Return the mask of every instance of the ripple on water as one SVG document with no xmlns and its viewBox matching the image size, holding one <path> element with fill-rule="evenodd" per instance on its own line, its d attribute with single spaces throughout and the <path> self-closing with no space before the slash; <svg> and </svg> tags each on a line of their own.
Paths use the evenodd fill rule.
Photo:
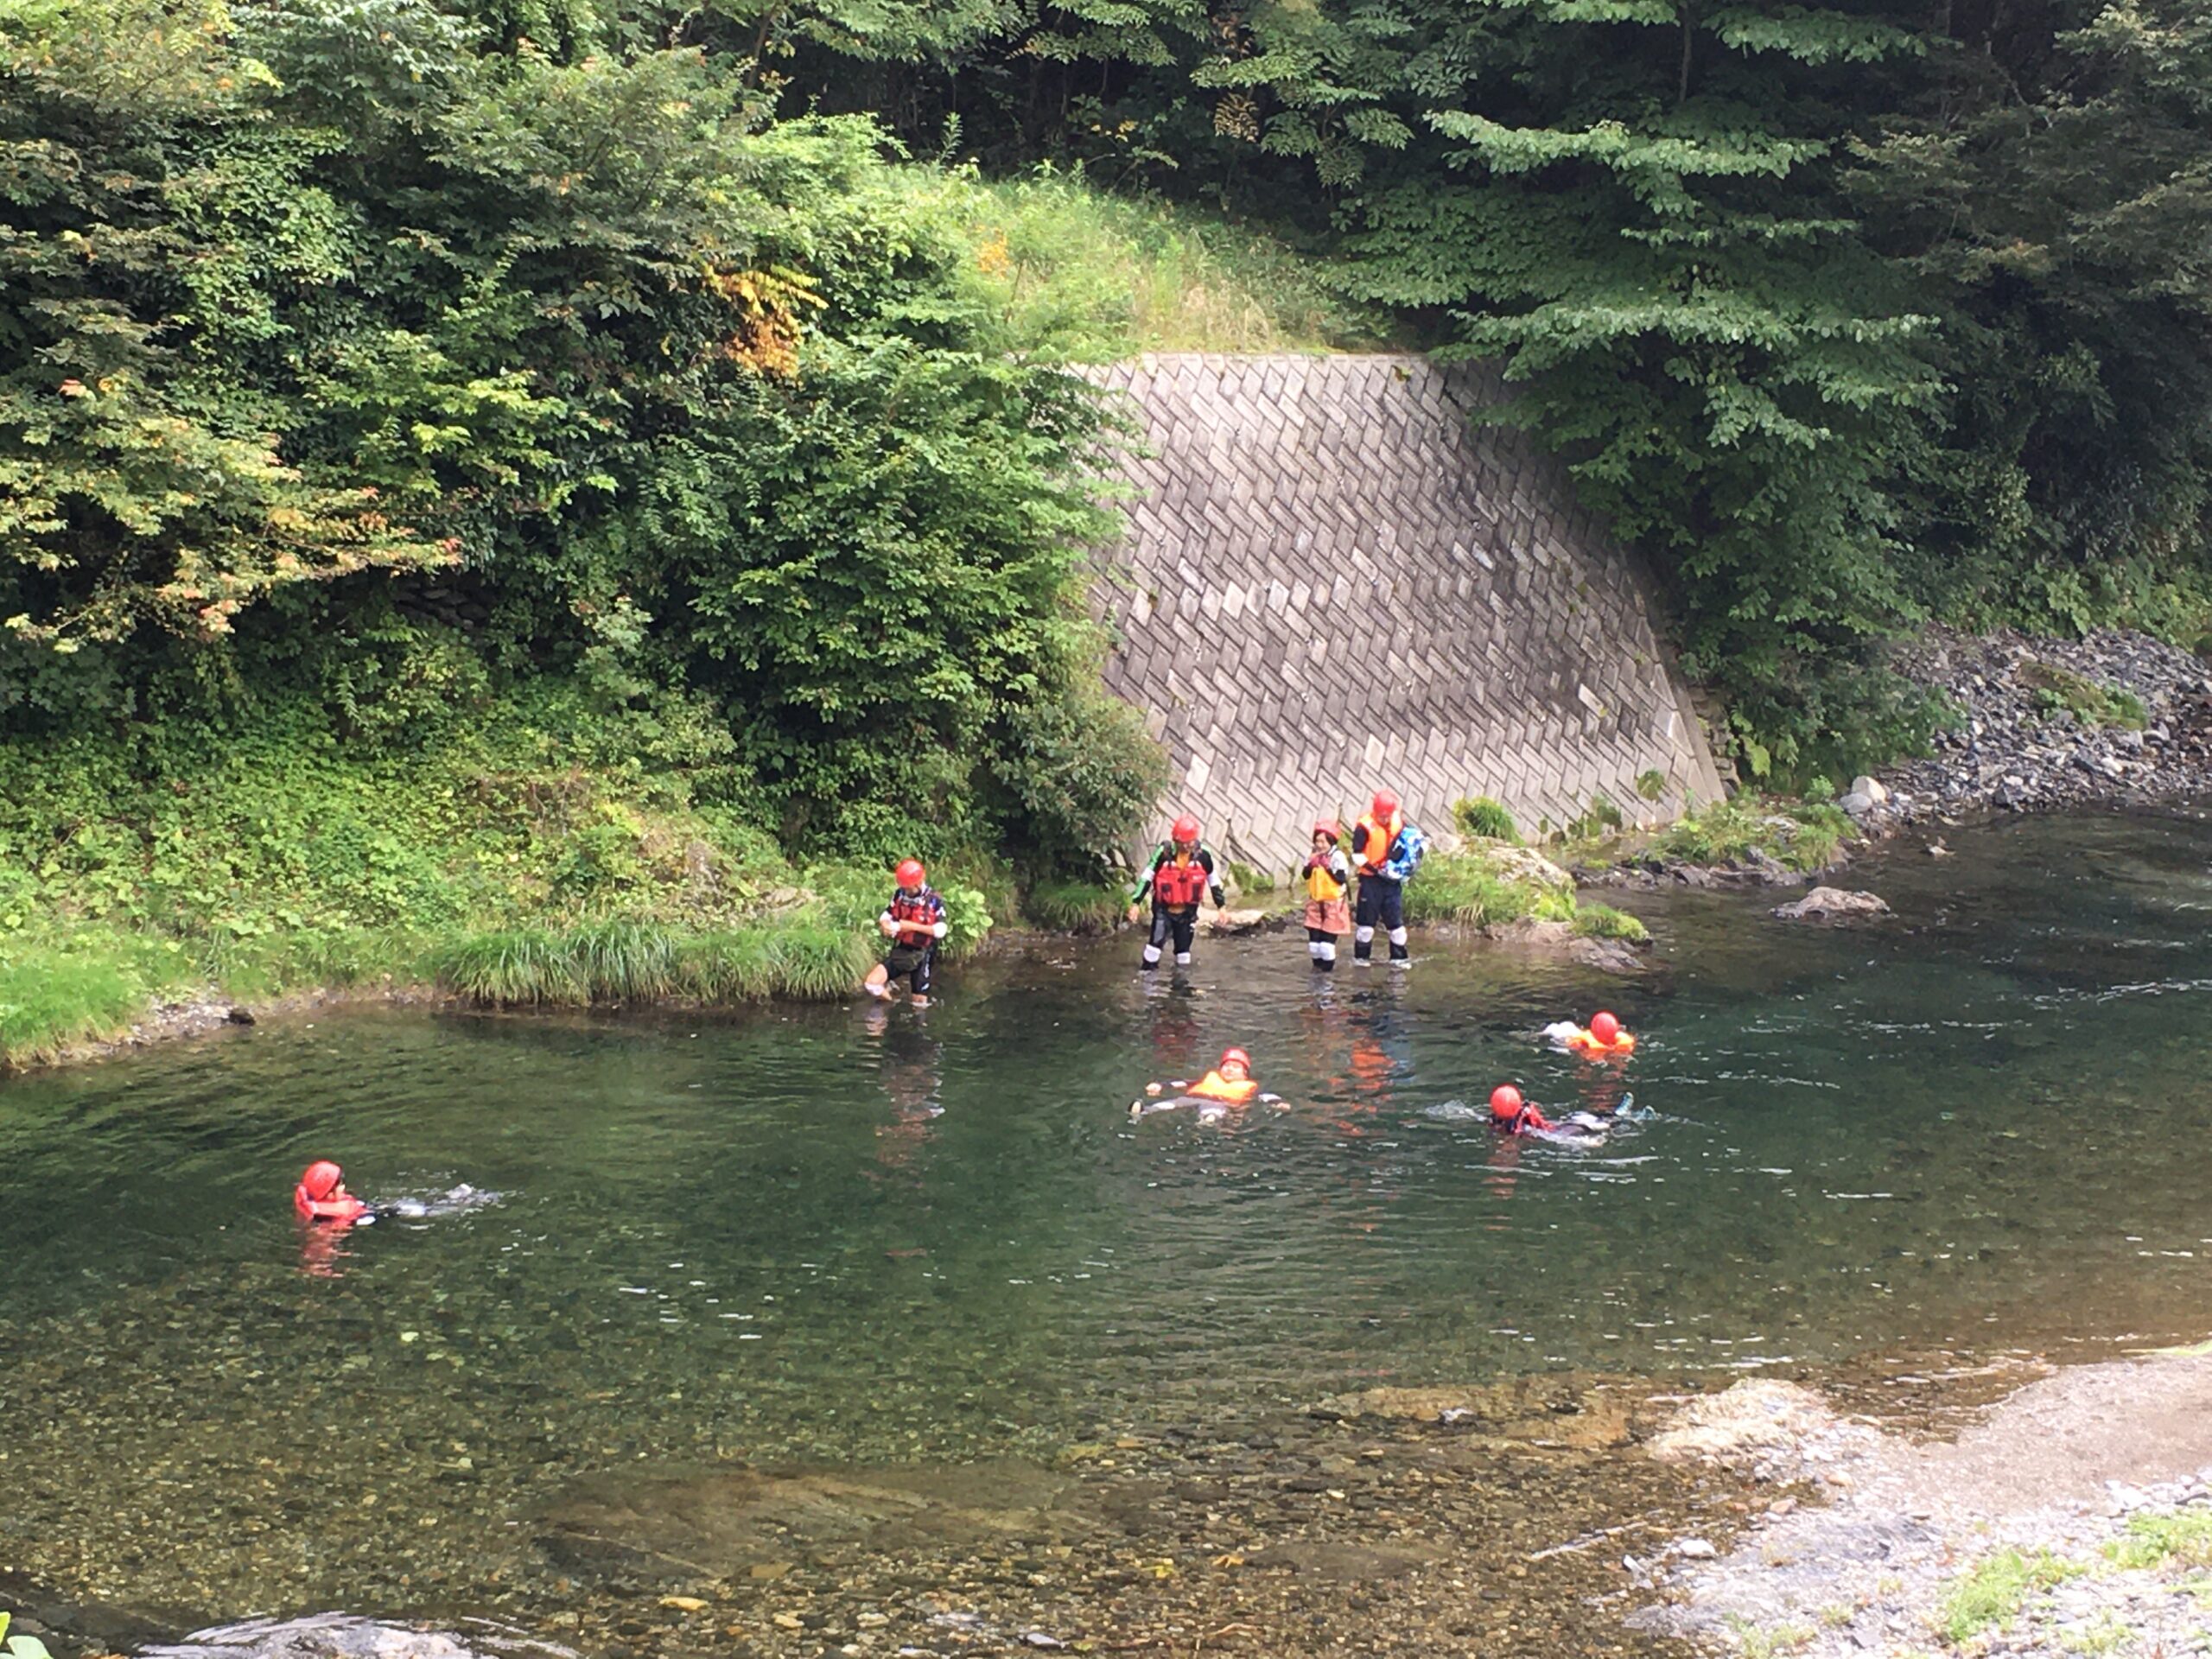
<svg viewBox="0 0 2212 1659">
<path fill-rule="evenodd" d="M 2150 838 L 2124 883 L 2082 878 L 2055 823 L 1956 838 L 1944 880 L 1986 884 L 1961 899 L 1906 861 L 1863 870 L 1917 930 L 1853 936 L 1786 930 L 1727 895 L 1653 901 L 1672 973 L 1639 986 L 1436 947 L 1414 975 L 1313 980 L 1281 939 L 1210 944 L 1192 995 L 1137 982 L 1122 941 L 1088 950 L 1072 972 L 970 968 L 929 1015 L 800 1008 L 684 1026 L 376 1015 L 284 1028 L 0 1088 L 0 1160 L 37 1203 L 0 1205 L 1 1448 L 41 1478 L 12 1497 L 11 1536 L 197 1605 L 418 1607 L 428 1584 L 534 1584 L 545 1562 L 517 1521 L 579 1478 L 670 1463 L 1050 1458 L 1103 1420 L 1204 1418 L 1242 1402 L 1308 1401 L 1360 1376 L 1410 1386 L 1564 1366 L 1719 1374 L 1913 1344 L 1972 1356 L 2072 1336 L 2191 1330 L 2207 1305 L 2201 1184 L 2185 1157 L 2208 1127 L 2201 1042 L 2212 950 L 2189 908 L 2160 903 L 2161 870 L 2212 853 L 2212 830 L 2159 822 L 2095 839 Z M 1652 1116 L 1595 1148 L 1495 1137 L 1477 1103 L 1509 1078 L 1548 1109 L 1609 1110 L 1624 1079 L 1548 1051 L 1530 1033 L 1605 1000 L 1648 1039 L 1624 1077 Z M 300 1164 L 331 1152 L 372 1196 L 473 1184 L 500 1202 L 303 1248 L 284 1198 Z M 1131 1127 L 1122 1110 L 1149 1079 L 1192 1076 L 1235 1040 L 1289 1108 L 1207 1126 L 1179 1113 Z"/>
</svg>

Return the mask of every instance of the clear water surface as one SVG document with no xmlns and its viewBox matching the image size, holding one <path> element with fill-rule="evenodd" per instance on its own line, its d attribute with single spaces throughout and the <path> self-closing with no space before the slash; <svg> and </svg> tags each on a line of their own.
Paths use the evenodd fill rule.
<svg viewBox="0 0 2212 1659">
<path fill-rule="evenodd" d="M 626 1022 L 377 1012 L 328 1017 L 0 1085 L 0 1547 L 88 1587 L 142 1586 L 217 1613 L 349 1604 L 522 1571 L 531 1509 L 580 1472 L 715 1456 L 884 1459 L 1046 1450 L 1109 1421 L 1177 1416 L 1392 1382 L 1460 1381 L 1519 1370 L 1722 1372 L 1915 1347 L 1974 1355 L 2201 1333 L 2212 1310 L 2212 824 L 2180 813 L 2031 821 L 1954 835 L 1944 861 L 1910 843 L 1853 873 L 1897 906 L 1894 924 L 1830 931 L 1769 921 L 1772 894 L 1630 898 L 1659 932 L 1663 968 L 1637 983 L 1431 938 L 1413 969 L 1311 976 L 1296 934 L 1207 944 L 1185 979 L 1139 977 L 1132 940 L 1041 946 L 951 972 L 933 1009 L 821 1007 Z M 1597 1151 L 1506 1142 L 1447 1110 L 1510 1078 L 1546 1106 L 1605 1102 L 1617 1077 L 1542 1051 L 1535 1028 L 1605 1002 L 1643 1038 L 1624 1081 L 1653 1116 Z M 471 1183 L 505 1196 L 474 1214 L 362 1230 L 333 1251 L 304 1248 L 288 1203 L 296 1170 L 323 1154 L 372 1197 Z M 1232 1041 L 1291 1106 L 1224 1128 L 1124 1113 L 1148 1078 L 1192 1076 Z"/>
</svg>

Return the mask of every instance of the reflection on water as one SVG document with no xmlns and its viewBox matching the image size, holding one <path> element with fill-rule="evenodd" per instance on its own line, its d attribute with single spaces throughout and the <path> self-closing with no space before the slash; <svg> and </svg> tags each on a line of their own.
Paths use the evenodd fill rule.
<svg viewBox="0 0 2212 1659">
<path fill-rule="evenodd" d="M 1897 906 L 1896 925 L 1829 932 L 1770 922 L 1760 898 L 1696 894 L 1645 902 L 1671 967 L 1636 987 L 1431 941 L 1415 968 L 1315 977 L 1289 937 L 1211 944 L 1187 978 L 1138 976 L 1127 939 L 1082 952 L 1072 968 L 1011 957 L 954 974 L 935 1007 L 779 1008 L 734 1020 L 616 1023 L 377 1014 L 290 1026 L 1 1088 L 0 1449 L 48 1478 L 12 1493 L 0 1541 L 117 1586 L 150 1580 L 214 1612 L 385 1594 L 412 1605 L 467 1563 L 469 1607 L 528 1554 L 516 1521 L 573 1474 L 688 1458 L 961 1457 L 1056 1446 L 1099 1421 L 1202 1414 L 1222 1403 L 1572 1365 L 1617 1371 L 1729 1370 L 1911 1344 L 1984 1354 L 2078 1337 L 2196 1332 L 2206 1310 L 2204 1020 L 2212 1003 L 2212 829 L 2175 817 L 2035 822 L 1954 836 L 1951 861 L 1903 849 L 1859 873 Z M 336 1155 L 367 1196 L 487 1188 L 499 1204 L 316 1242 L 304 1274 L 289 1185 L 315 1155 Z M 1180 1112 L 1130 1122 L 1125 1106 L 1151 1077 L 1197 1076 L 1232 1041 L 1289 1107 L 1209 1127 Z M 1545 1108 L 1610 1113 L 1632 1088 L 1639 1122 L 1590 1149 L 1494 1137 L 1479 1105 L 1509 1079 Z M 1604 1001 L 1643 1039 L 1625 1068 L 1549 1052 L 1535 1033 Z"/>
</svg>

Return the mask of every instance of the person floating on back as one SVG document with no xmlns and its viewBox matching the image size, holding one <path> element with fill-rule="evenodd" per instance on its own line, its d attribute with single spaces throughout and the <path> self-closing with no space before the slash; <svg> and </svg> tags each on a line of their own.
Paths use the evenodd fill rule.
<svg viewBox="0 0 2212 1659">
<path fill-rule="evenodd" d="M 1304 917 L 1309 944 L 1309 956 L 1316 971 L 1332 972 L 1337 958 L 1338 939 L 1352 930 L 1347 895 L 1351 877 L 1351 865 L 1340 846 L 1341 829 L 1335 820 L 1323 819 L 1313 825 L 1313 851 L 1303 870 L 1308 895 Z"/>
<path fill-rule="evenodd" d="M 1198 820 L 1186 814 L 1174 819 L 1169 841 L 1160 845 L 1129 899 L 1128 919 L 1134 923 L 1141 918 L 1142 901 L 1148 890 L 1152 899 L 1151 927 L 1141 957 L 1142 969 L 1155 969 L 1172 937 L 1177 966 L 1189 966 L 1200 900 L 1209 895 L 1217 910 L 1224 904 L 1224 893 L 1217 876 L 1214 854 L 1201 842 Z"/>
<path fill-rule="evenodd" d="M 1403 887 L 1418 868 L 1427 844 L 1419 829 L 1403 819 L 1396 797 L 1389 791 L 1378 791 L 1373 797 L 1370 812 L 1357 822 L 1353 833 L 1351 853 L 1358 877 L 1357 903 L 1354 941 L 1354 960 L 1363 964 L 1370 961 L 1373 938 L 1378 925 L 1387 931 L 1392 963 L 1409 962 L 1403 912 Z"/>
<path fill-rule="evenodd" d="M 949 931 L 946 909 L 940 896 L 927 885 L 925 868 L 919 861 L 910 857 L 900 861 L 894 873 L 897 886 L 890 901 L 878 918 L 879 931 L 893 943 L 883 961 L 870 969 L 862 988 L 869 995 L 880 998 L 891 995 L 902 977 L 908 982 L 912 1001 L 916 1007 L 928 1005 L 937 947 Z"/>
<path fill-rule="evenodd" d="M 1241 1046 L 1225 1048 L 1217 1065 L 1197 1082 L 1180 1080 L 1147 1084 L 1145 1098 L 1132 1103 L 1128 1114 L 1134 1118 L 1187 1106 L 1196 1106 L 1203 1119 L 1217 1120 L 1233 1108 L 1240 1108 L 1256 1101 L 1280 1104 L 1280 1096 L 1263 1093 L 1250 1074 L 1250 1057 Z"/>
<path fill-rule="evenodd" d="M 1594 1015 L 1586 1029 L 1567 1020 L 1545 1027 L 1544 1036 L 1568 1052 L 1586 1059 L 1625 1058 L 1635 1052 L 1637 1038 L 1622 1028 L 1617 1017 L 1611 1012 L 1601 1010 Z"/>
<path fill-rule="evenodd" d="M 308 1166 L 296 1185 L 293 1197 L 296 1211 L 302 1221 L 345 1228 L 375 1217 L 372 1205 L 346 1191 L 340 1166 L 331 1160 L 319 1160 Z"/>
</svg>

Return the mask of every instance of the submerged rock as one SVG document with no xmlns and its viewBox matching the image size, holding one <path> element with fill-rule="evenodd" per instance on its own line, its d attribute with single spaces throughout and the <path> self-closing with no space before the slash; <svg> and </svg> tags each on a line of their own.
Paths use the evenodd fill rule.
<svg viewBox="0 0 2212 1659">
<path fill-rule="evenodd" d="M 1643 972 L 1647 965 L 1634 947 L 1621 940 L 1589 938 L 1577 933 L 1571 923 L 1523 918 L 1484 927 L 1481 936 L 1495 943 L 1537 953 L 1553 955 L 1604 971 L 1624 974 Z"/>
<path fill-rule="evenodd" d="M 1029 1464 L 1001 1460 L 974 1464 L 772 1471 L 742 1466 L 694 1476 L 603 1478 L 585 1482 L 545 1512 L 540 1544 L 563 1567 L 654 1578 L 742 1577 L 760 1562 L 850 1547 L 874 1553 L 917 1547 L 968 1547 L 1014 1538 L 1077 1540 L 1097 1533 L 1105 1523 L 1095 1510 L 1079 1513 L 1067 1504 L 1077 1487 L 1073 1477 Z"/>
<path fill-rule="evenodd" d="M 1771 913 L 1779 918 L 1833 920 L 1883 916 L 1892 913 L 1887 902 L 1873 893 L 1820 887 L 1794 903 L 1776 907 Z"/>
<path fill-rule="evenodd" d="M 1273 918 L 1267 910 L 1257 908 L 1223 909 L 1204 913 L 1204 923 L 1210 932 L 1224 935 L 1236 935 L 1257 931 L 1267 926 Z"/>
<path fill-rule="evenodd" d="M 573 1650 L 486 1622 L 472 1621 L 467 1632 L 443 1631 L 430 1625 L 373 1619 L 336 1612 L 287 1620 L 259 1618 L 195 1632 L 174 1644 L 146 1648 L 141 1659 L 522 1659 L 530 1655 L 549 1659 L 576 1659 Z"/>
</svg>

